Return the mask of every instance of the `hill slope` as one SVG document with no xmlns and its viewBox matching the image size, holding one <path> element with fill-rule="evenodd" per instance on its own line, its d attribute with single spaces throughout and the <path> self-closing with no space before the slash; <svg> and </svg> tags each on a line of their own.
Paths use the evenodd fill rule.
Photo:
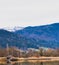
<svg viewBox="0 0 59 65">
<path fill-rule="evenodd" d="M 59 48 L 59 23 L 55 23 L 53 24 L 40 26 L 28 27 L 27 27 L 21 30 L 17 30 L 14 32 L 10 32 L 6 30 L 2 29 L 0 29 L 0 46 L 5 47 L 6 47 L 6 46 L 8 42 L 9 46 L 16 46 L 23 49 L 32 48 L 46 47 L 53 48 Z"/>
<path fill-rule="evenodd" d="M 19 34 L 22 35 L 27 38 L 34 39 L 35 39 L 35 42 L 37 45 L 38 46 L 50 47 L 54 48 L 59 47 L 59 23 L 55 23 L 53 24 L 41 26 L 27 27 L 21 30 L 17 30 L 16 32 L 19 36 Z M 33 42 L 33 44 L 34 44 L 34 43 Z"/>
</svg>

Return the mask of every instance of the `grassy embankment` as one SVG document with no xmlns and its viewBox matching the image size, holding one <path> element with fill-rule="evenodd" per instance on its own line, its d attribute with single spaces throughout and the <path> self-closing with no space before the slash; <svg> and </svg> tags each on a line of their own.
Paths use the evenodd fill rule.
<svg viewBox="0 0 59 65">
<path fill-rule="evenodd" d="M 18 59 L 18 62 L 41 62 L 54 61 L 59 61 L 59 57 L 33 57 L 23 58 L 19 58 L 15 57 L 15 59 Z M 6 57 L 0 57 L 0 62 L 6 62 Z"/>
</svg>

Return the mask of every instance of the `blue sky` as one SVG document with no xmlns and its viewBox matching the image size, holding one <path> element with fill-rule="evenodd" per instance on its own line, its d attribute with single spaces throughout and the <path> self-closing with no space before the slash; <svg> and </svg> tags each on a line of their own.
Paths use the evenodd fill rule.
<svg viewBox="0 0 59 65">
<path fill-rule="evenodd" d="M 33 26 L 42 25 L 46 24 L 55 23 L 59 22 L 59 0 L 0 0 L 0 28 L 3 27 L 8 27 L 21 26 L 21 27 L 28 26 Z"/>
</svg>

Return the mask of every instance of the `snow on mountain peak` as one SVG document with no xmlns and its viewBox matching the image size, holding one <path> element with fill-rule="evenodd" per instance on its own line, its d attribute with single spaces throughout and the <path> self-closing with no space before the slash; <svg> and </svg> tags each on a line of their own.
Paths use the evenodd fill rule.
<svg viewBox="0 0 59 65">
<path fill-rule="evenodd" d="M 16 27 L 17 26 L 13 27 L 7 27 L 1 28 L 7 30 L 11 32 L 12 31 L 20 30 L 24 28 L 25 27 L 18 27 L 20 26 Z"/>
</svg>

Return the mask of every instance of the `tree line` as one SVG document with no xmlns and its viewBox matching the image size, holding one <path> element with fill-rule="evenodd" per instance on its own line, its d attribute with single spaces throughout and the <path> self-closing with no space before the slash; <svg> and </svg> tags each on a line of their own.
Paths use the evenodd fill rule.
<svg viewBox="0 0 59 65">
<path fill-rule="evenodd" d="M 49 49 L 51 48 L 46 49 L 42 48 L 37 49 L 33 49 L 31 48 L 26 50 L 22 50 L 16 47 L 9 47 L 8 51 L 7 48 L 0 48 L 0 57 L 6 57 L 8 54 L 13 56 L 16 57 L 40 57 L 40 56 L 53 57 L 51 56 L 55 57 L 59 56 L 59 48 L 55 49 Z"/>
</svg>

